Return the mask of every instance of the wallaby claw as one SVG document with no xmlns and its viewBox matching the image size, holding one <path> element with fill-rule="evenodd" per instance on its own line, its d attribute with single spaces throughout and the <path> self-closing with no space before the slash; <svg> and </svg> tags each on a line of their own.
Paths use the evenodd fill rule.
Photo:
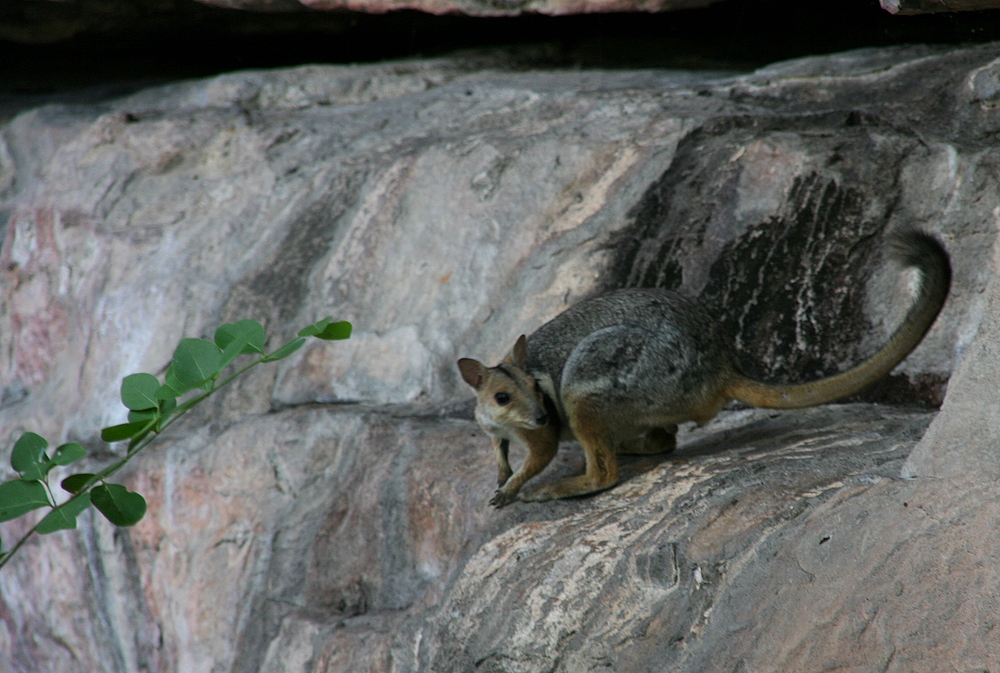
<svg viewBox="0 0 1000 673">
<path fill-rule="evenodd" d="M 513 502 L 516 499 L 509 496 L 501 490 L 498 489 L 489 504 L 498 509 L 499 509 Z"/>
</svg>

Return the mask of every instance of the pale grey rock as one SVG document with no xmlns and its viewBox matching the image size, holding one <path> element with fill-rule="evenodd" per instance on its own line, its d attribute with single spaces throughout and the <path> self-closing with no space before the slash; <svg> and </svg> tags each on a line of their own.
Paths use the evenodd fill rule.
<svg viewBox="0 0 1000 673">
<path fill-rule="evenodd" d="M 343 343 L 312 343 L 278 366 L 258 371 L 187 419 L 120 476 L 151 505 L 144 521 L 124 531 L 86 514 L 79 530 L 36 539 L 0 576 L 0 671 L 565 671 L 882 669 L 889 671 L 992 670 L 1000 654 L 991 632 L 998 595 L 991 545 L 998 505 L 989 460 L 988 409 L 970 423 L 994 367 L 996 240 L 1000 208 L 995 87 L 1000 45 L 971 48 L 874 50 L 782 63 L 746 76 L 663 72 L 511 72 L 495 60 L 446 60 L 238 73 L 154 89 L 98 105 L 52 106 L 25 112 L 0 128 L 0 212 L 6 219 L 0 270 L 0 438 L 7 444 L 28 428 L 57 441 L 79 439 L 100 457 L 99 427 L 123 421 L 118 382 L 133 371 L 161 372 L 180 337 L 209 335 L 220 322 L 254 317 L 265 323 L 276 344 L 325 314 L 355 322 L 355 337 Z M 622 485 L 591 498 L 490 510 L 496 469 L 453 364 L 457 357 L 500 358 L 515 340 L 580 298 L 612 286 L 657 284 L 698 293 L 717 303 L 744 359 L 760 376 L 800 379 L 834 371 L 870 352 L 906 303 L 906 285 L 882 265 L 878 243 L 886 230 L 914 224 L 941 236 L 956 263 L 952 297 L 924 344 L 866 399 L 925 405 L 906 409 L 868 403 L 789 412 L 730 410 L 701 430 L 686 429 L 676 456 L 625 460 Z M 897 478 L 960 361 L 941 414 L 907 467 L 911 482 Z M 580 454 L 568 445 L 540 480 L 581 468 Z M 16 521 L 0 529 L 6 543 L 26 527 Z"/>
<path fill-rule="evenodd" d="M 997 266 L 998 257 L 995 253 L 988 267 L 992 272 L 992 278 L 984 294 L 983 320 L 972 343 L 959 364 L 949 384 L 950 390 L 939 416 L 909 457 L 902 471 L 904 477 L 923 477 L 961 481 L 1000 482 L 1000 400 L 996 395 L 1000 374 L 1000 361 L 997 357 L 997 345 L 1000 341 L 1000 272 Z"/>
<path fill-rule="evenodd" d="M 517 526 L 487 543 L 473 556 L 439 614 L 435 636 L 418 670 L 577 671 L 600 670 L 849 670 L 936 671 L 949 664 L 959 670 L 991 670 L 1000 650 L 992 636 L 997 573 L 989 544 L 969 544 L 971 530 L 988 531 L 996 520 L 996 484 L 982 485 L 943 497 L 939 482 L 902 483 L 890 478 L 928 418 L 871 415 L 873 410 L 841 407 L 837 419 L 818 417 L 829 410 L 753 422 L 721 436 L 712 427 L 701 445 L 728 449 L 701 457 L 691 444 L 679 451 L 677 465 L 648 472 L 586 506 L 549 511 L 545 521 Z M 858 473 L 824 461 L 873 461 Z M 732 447 L 754 445 L 769 447 L 754 457 Z M 851 429 L 829 445 L 829 428 Z M 811 434 L 812 421 L 826 429 Z M 888 446 L 869 442 L 892 437 Z"/>
</svg>

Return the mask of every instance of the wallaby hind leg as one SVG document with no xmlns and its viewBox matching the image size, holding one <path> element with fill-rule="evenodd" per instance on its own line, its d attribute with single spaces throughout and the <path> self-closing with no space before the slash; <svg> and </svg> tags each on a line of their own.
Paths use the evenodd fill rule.
<svg viewBox="0 0 1000 673">
<path fill-rule="evenodd" d="M 610 434 L 603 425 L 599 408 L 585 399 L 567 408 L 571 428 L 584 449 L 586 462 L 586 470 L 584 474 L 559 480 L 539 489 L 523 499 L 533 501 L 543 501 L 587 494 L 603 490 L 615 485 L 618 480 L 617 462 L 613 450 L 613 445 L 609 440 Z"/>
<path fill-rule="evenodd" d="M 521 438 L 527 450 L 527 455 L 519 470 L 503 482 L 489 503 L 498 508 L 502 507 L 515 500 L 518 492 L 524 483 L 542 471 L 551 461 L 557 451 L 559 438 L 552 428 L 547 426 L 533 431 L 524 431 Z"/>
<path fill-rule="evenodd" d="M 673 424 L 668 426 L 653 428 L 643 435 L 623 442 L 618 446 L 618 452 L 628 454 L 664 454 L 672 452 L 676 447 L 676 439 L 677 425 Z"/>
</svg>

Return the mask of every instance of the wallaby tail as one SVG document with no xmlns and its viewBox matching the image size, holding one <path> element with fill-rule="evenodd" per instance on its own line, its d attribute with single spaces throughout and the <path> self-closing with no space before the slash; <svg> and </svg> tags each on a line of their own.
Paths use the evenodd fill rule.
<svg viewBox="0 0 1000 673">
<path fill-rule="evenodd" d="M 939 242 L 927 233 L 916 230 L 906 230 L 892 235 L 889 248 L 891 255 L 906 267 L 913 267 L 919 270 L 919 283 L 916 297 L 905 317 L 886 344 L 868 360 L 840 374 L 799 385 L 772 385 L 736 375 L 725 389 L 728 396 L 757 407 L 774 408 L 797 408 L 827 403 L 858 392 L 888 373 L 916 347 L 935 320 L 947 297 L 951 282 L 951 267 L 947 253 Z"/>
</svg>

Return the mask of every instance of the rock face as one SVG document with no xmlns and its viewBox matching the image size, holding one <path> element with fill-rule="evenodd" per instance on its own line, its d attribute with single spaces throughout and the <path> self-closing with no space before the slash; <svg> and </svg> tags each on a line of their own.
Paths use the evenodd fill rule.
<svg viewBox="0 0 1000 673">
<path fill-rule="evenodd" d="M 203 5 L 228 9 L 268 13 L 287 13 L 305 10 L 352 10 L 371 13 L 380 13 L 400 9 L 413 9 L 435 14 L 460 13 L 475 16 L 514 16 L 526 13 L 537 13 L 555 15 L 600 12 L 644 11 L 651 12 L 704 7 L 718 0 L 196 0 Z M 58 2 L 34 3 L 23 0 L 7 0 L 9 6 L 0 16 L 0 35 L 16 39 L 40 36 L 38 28 L 47 29 L 48 39 L 63 39 L 87 26 L 105 26 L 131 20 L 134 24 L 151 19 L 160 22 L 169 21 L 169 14 L 198 21 L 202 18 L 197 5 L 176 0 L 74 0 L 71 8 L 59 7 Z"/>
<path fill-rule="evenodd" d="M 278 339 L 327 314 L 356 324 L 350 342 L 315 343 L 220 395 L 131 464 L 123 479 L 149 501 L 149 514 L 134 528 L 117 530 L 86 514 L 79 530 L 36 539 L 0 576 L 0 669 L 14 671 L 418 671 L 995 670 L 1000 648 L 992 632 L 1000 591 L 991 537 L 996 528 L 998 457 L 989 440 L 997 418 L 988 372 L 996 370 L 998 177 L 1000 45 L 942 51 L 914 48 L 857 52 L 780 64 L 746 75 L 665 72 L 511 72 L 487 58 L 248 72 L 154 89 L 101 105 L 44 107 L 21 113 L 0 134 L 0 212 L 6 220 L 0 263 L 0 433 L 5 444 L 29 428 L 55 441 L 78 440 L 106 460 L 98 429 L 123 420 L 117 383 L 134 371 L 161 372 L 180 337 L 209 335 L 220 322 L 255 317 Z M 516 339 L 584 296 L 615 286 L 665 286 L 701 295 L 716 305 L 747 368 L 760 377 L 801 381 L 841 368 L 873 351 L 907 302 L 906 287 L 878 255 L 883 232 L 909 224 L 932 230 L 947 244 L 956 266 L 953 294 L 927 339 L 885 384 L 853 404 L 784 413 L 732 409 L 702 429 L 686 431 L 674 456 L 626 460 L 621 485 L 592 498 L 489 510 L 496 470 L 454 366 L 457 356 L 499 359 Z M 539 481 L 581 468 L 579 453 L 568 445 Z M 18 521 L 0 531 L 7 543 L 26 527 Z"/>
<path fill-rule="evenodd" d="M 953 391 L 948 397 L 942 413 L 913 452 L 904 467 L 903 474 L 908 477 L 950 478 L 960 480 L 1000 480 L 1000 464 L 997 454 L 1000 405 L 992 392 L 999 375 L 995 344 L 1000 337 L 1000 326 L 996 317 L 1000 314 L 1000 290 L 997 286 L 998 276 L 994 275 L 986 292 L 987 303 L 984 319 L 970 348 L 963 358 L 953 377 Z"/>
<path fill-rule="evenodd" d="M 892 14 L 907 15 L 930 13 L 985 10 L 996 8 L 999 4 L 994 0 L 947 0 L 939 1 L 917 0 L 880 0 L 881 7 Z"/>
<path fill-rule="evenodd" d="M 434 14 L 460 13 L 472 16 L 513 16 L 525 13 L 537 13 L 551 15 L 561 15 L 600 12 L 644 11 L 652 12 L 694 8 L 707 6 L 717 0 L 604 0 L 419 0 L 415 2 L 411 0 L 297 0 L 307 7 L 319 10 L 351 10 L 378 13 L 402 9 L 416 9 Z M 207 4 L 232 5 L 228 0 L 201 0 Z M 261 0 L 250 0 L 246 4 L 257 3 Z"/>
<path fill-rule="evenodd" d="M 460 13 L 473 16 L 513 16 L 529 13 L 556 15 L 632 11 L 656 12 L 703 7 L 712 4 L 718 0 L 196 0 L 201 4 L 228 9 L 236 9 L 263 13 L 292 12 L 306 8 L 317 10 L 349 10 L 378 13 L 401 9 L 414 9 L 435 14 Z M 6 0 L 9 7 L 0 26 L 0 33 L 15 39 L 45 35 L 50 39 L 63 39 L 87 25 L 98 25 L 173 13 L 198 17 L 194 9 L 176 0 L 74 0 L 71 8 L 50 7 L 45 5 L 24 0 Z M 1000 6 L 999 0 L 880 0 L 881 7 L 890 13 L 904 15 L 991 9 Z M 45 33 L 38 32 L 39 27 L 46 29 Z"/>
</svg>

